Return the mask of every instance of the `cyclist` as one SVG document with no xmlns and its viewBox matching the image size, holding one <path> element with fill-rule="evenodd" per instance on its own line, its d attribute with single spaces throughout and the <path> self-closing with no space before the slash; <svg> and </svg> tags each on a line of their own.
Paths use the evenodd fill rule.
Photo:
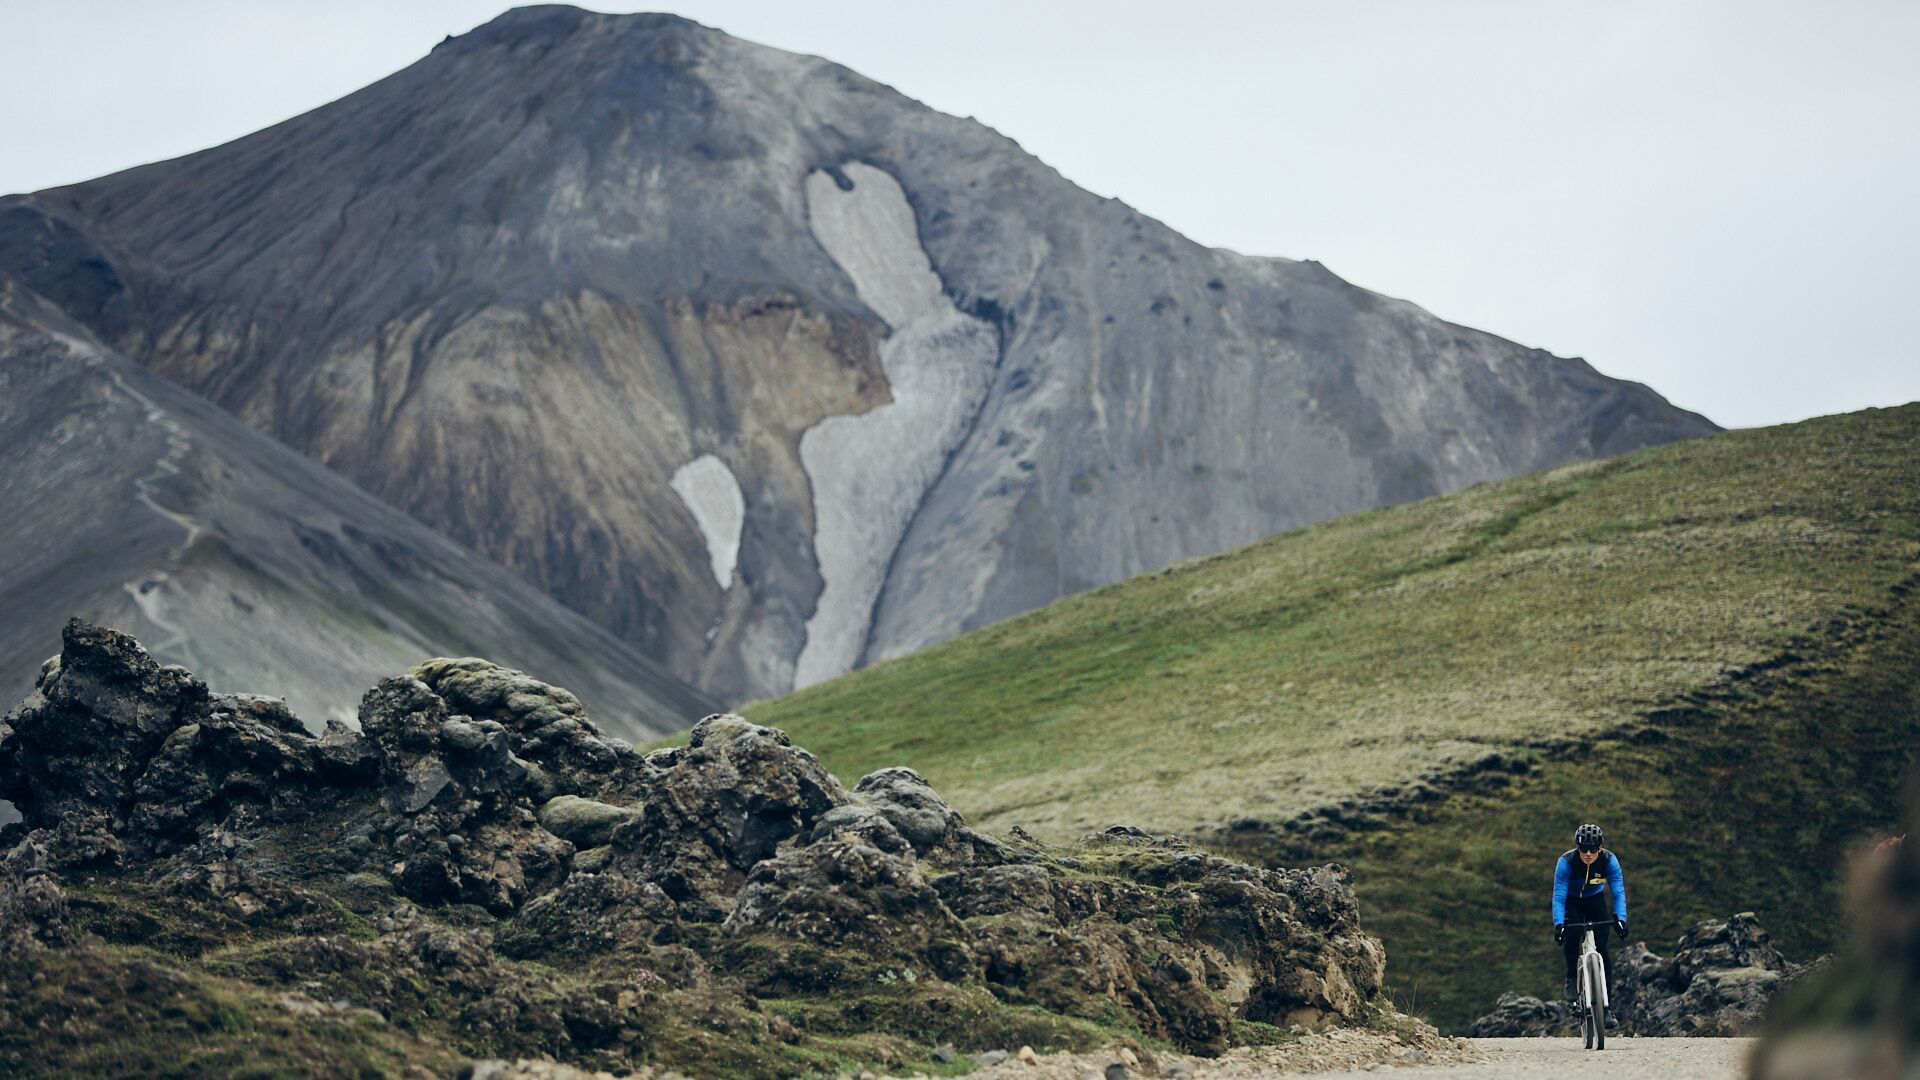
<svg viewBox="0 0 1920 1080">
<path fill-rule="evenodd" d="M 1603 959 L 1609 1001 L 1611 997 L 1611 958 L 1609 948 L 1610 930 L 1616 930 L 1624 938 L 1627 932 L 1627 909 L 1623 875 L 1618 857 L 1603 847 L 1603 832 L 1597 824 L 1581 824 L 1575 832 L 1575 848 L 1561 855 L 1556 866 L 1552 903 L 1555 942 L 1562 946 L 1566 964 L 1565 996 L 1569 1000 L 1577 1000 L 1576 967 L 1583 934 L 1568 931 L 1567 922 L 1594 922 L 1595 944 Z M 1608 909 L 1601 894 L 1604 889 L 1612 894 L 1611 926 L 1607 925 Z M 1607 1027 L 1617 1026 L 1610 1007 L 1606 1017 Z"/>
</svg>

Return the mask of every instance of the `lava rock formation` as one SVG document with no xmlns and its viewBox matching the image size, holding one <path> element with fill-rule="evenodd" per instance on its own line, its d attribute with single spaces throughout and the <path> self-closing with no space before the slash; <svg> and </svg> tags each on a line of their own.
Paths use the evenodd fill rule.
<svg viewBox="0 0 1920 1080">
<path fill-rule="evenodd" d="M 59 1039 L 32 1025 L 59 1005 L 83 1031 L 114 998 L 139 1026 L 143 987 L 217 996 L 458 1054 L 545 1057 L 606 1068 L 656 1063 L 796 1071 L 795 1056 L 854 1041 L 882 1056 L 955 1039 L 1076 1046 L 1126 1032 L 1216 1054 L 1266 1025 L 1324 1028 L 1377 1018 L 1385 953 L 1359 927 L 1354 896 L 1338 867 L 1259 870 L 1121 826 L 1066 849 L 976 833 L 911 769 L 883 769 L 848 789 L 780 731 L 717 715 L 695 726 L 687 745 L 644 753 L 601 733 L 569 693 L 479 661 L 430 661 L 367 692 L 355 727 L 337 721 L 316 737 L 274 699 L 214 693 L 183 668 L 159 665 L 127 635 L 74 621 L 31 695 L 0 724 L 0 790 L 25 816 L 0 836 L 0 1065 L 26 1070 Z M 111 993 L 72 991 L 81 970 Z"/>
</svg>

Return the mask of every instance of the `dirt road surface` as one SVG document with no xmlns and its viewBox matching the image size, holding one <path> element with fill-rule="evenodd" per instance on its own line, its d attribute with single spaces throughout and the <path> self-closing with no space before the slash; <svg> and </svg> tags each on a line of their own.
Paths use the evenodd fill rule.
<svg viewBox="0 0 1920 1080">
<path fill-rule="evenodd" d="M 1319 1074 L 1314 1080 L 1346 1080 L 1350 1078 L 1429 1078 L 1443 1080 L 1560 1080 L 1572 1076 L 1588 1076 L 1610 1080 L 1743 1080 L 1752 1039 L 1736 1038 L 1612 1038 L 1603 1051 L 1586 1051 L 1577 1038 L 1472 1039 L 1488 1060 L 1477 1064 L 1399 1067 L 1379 1066 L 1371 1070 Z"/>
</svg>

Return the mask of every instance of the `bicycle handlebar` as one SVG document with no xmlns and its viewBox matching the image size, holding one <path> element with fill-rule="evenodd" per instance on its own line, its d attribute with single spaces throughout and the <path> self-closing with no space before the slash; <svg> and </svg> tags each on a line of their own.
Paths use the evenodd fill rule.
<svg viewBox="0 0 1920 1080">
<path fill-rule="evenodd" d="M 1567 928 L 1587 928 L 1610 927 L 1614 926 L 1617 920 L 1607 920 L 1596 922 L 1571 922 L 1558 924 Z"/>
</svg>

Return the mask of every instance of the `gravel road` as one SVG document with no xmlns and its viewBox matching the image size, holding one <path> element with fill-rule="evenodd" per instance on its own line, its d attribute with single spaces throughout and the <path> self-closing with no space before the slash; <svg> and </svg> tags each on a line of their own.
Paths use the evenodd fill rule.
<svg viewBox="0 0 1920 1080">
<path fill-rule="evenodd" d="M 1452 1080 L 1546 1080 L 1581 1075 L 1610 1080 L 1739 1080 L 1746 1075 L 1745 1062 L 1753 1040 L 1742 1038 L 1621 1038 L 1610 1040 L 1605 1051 L 1586 1051 L 1577 1038 L 1471 1039 L 1488 1060 L 1477 1064 L 1399 1067 L 1379 1066 L 1372 1070 L 1318 1074 L 1314 1080 L 1335 1080 L 1339 1078 L 1416 1077 Z"/>
</svg>

